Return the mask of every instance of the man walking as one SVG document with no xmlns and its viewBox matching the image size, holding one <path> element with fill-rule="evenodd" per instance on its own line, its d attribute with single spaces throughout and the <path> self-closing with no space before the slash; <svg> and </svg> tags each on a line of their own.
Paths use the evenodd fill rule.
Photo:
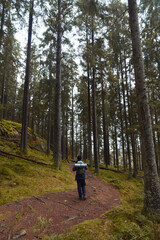
<svg viewBox="0 0 160 240">
<path fill-rule="evenodd" d="M 75 178 L 77 181 L 77 188 L 79 196 L 79 199 L 81 200 L 83 200 L 81 199 L 86 200 L 86 189 L 85 185 L 86 187 L 85 178 L 85 170 L 87 170 L 88 169 L 87 164 L 86 164 L 81 160 L 82 158 L 80 154 L 77 158 L 77 162 L 76 163 L 73 167 L 73 171 L 76 171 L 76 178 Z M 84 166 L 85 165 L 87 166 Z"/>
</svg>

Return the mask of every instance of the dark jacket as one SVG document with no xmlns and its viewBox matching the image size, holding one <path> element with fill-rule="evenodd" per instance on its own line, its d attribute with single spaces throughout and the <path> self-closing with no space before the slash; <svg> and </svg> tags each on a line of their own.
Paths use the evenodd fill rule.
<svg viewBox="0 0 160 240">
<path fill-rule="evenodd" d="M 76 171 L 76 175 L 75 179 L 78 180 L 85 180 L 85 170 L 89 169 L 88 168 L 87 166 L 82 168 L 85 169 L 83 171 L 84 173 L 83 174 L 79 174 L 78 172 L 78 168 L 74 165 L 73 167 L 73 171 Z M 77 161 L 77 163 L 84 163 L 81 161 Z"/>
</svg>

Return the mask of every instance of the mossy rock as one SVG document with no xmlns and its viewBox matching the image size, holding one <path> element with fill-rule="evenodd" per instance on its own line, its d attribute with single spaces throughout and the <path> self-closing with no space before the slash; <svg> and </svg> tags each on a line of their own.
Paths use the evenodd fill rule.
<svg viewBox="0 0 160 240">
<path fill-rule="evenodd" d="M 11 137 L 18 137 L 20 136 L 21 128 L 21 124 L 10 121 L 5 120 L 1 120 L 3 121 L 0 121 L 0 136 Z"/>
</svg>

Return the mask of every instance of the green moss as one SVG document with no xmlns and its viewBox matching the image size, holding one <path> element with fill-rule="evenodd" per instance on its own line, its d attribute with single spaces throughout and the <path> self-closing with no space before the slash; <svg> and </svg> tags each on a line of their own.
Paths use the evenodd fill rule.
<svg viewBox="0 0 160 240">
<path fill-rule="evenodd" d="M 21 124 L 10 121 L 5 120 L 1 120 L 3 121 L 0 121 L 0 126 L 1 132 L 0 130 L 0 135 L 10 136 L 14 136 L 15 135 L 19 133 L 17 132 L 19 132 L 21 128 Z"/>
<path fill-rule="evenodd" d="M 112 223 L 108 233 L 110 236 L 114 236 L 113 240 L 114 239 L 125 239 L 132 240 L 134 239 L 139 240 L 146 239 L 144 240 L 154 239 L 154 234 L 153 225 L 152 221 L 148 219 L 141 213 L 140 209 L 137 209 L 133 208 L 129 205 L 123 205 L 121 206 L 116 208 L 110 211 L 105 214 L 106 219 L 109 219 Z"/>
<path fill-rule="evenodd" d="M 28 197 L 33 195 L 37 195 L 44 194 L 48 192 L 53 192 L 66 191 L 76 187 L 76 184 L 74 180 L 74 175 L 71 174 L 69 169 L 67 165 L 63 164 L 64 171 L 58 171 L 52 167 L 42 165 L 38 165 L 27 161 L 16 158 L 13 160 L 5 157 L 1 157 L 0 160 L 0 180 L 1 178 L 0 185 L 0 205 L 4 204 L 8 202 L 14 201 Z"/>
<path fill-rule="evenodd" d="M 104 230 L 100 219 L 96 219 L 94 220 L 88 220 L 83 222 L 76 226 L 71 228 L 70 230 L 66 230 L 66 231 L 64 234 L 49 236 L 50 237 L 46 236 L 42 239 L 44 240 L 82 240 L 93 240 L 93 239 L 97 240 L 102 239 L 109 240 L 105 233 L 105 228 Z"/>
<path fill-rule="evenodd" d="M 11 170 L 11 169 L 6 167 L 2 167 L 0 170 L 0 182 L 1 182 L 5 179 L 9 179 L 10 180 L 14 178 L 15 178 L 15 172 Z"/>
</svg>

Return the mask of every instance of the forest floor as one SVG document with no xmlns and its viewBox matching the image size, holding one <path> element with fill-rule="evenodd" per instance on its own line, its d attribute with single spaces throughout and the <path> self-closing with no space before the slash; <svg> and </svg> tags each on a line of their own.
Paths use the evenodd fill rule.
<svg viewBox="0 0 160 240">
<path fill-rule="evenodd" d="M 19 201 L 13 202 L 0 206 L 0 239 L 2 240 L 23 239 L 21 240 L 42 239 L 45 235 L 49 236 L 55 234 L 64 233 L 66 229 L 79 223 L 87 220 L 98 218 L 104 213 L 114 207 L 121 204 L 119 191 L 103 181 L 88 170 L 86 173 L 86 182 L 87 200 L 79 200 L 78 196 L 77 189 L 70 190 L 66 192 L 52 193 L 48 193 L 44 195 L 38 196 L 33 196 Z M 71 171 L 73 164 L 69 164 Z"/>
</svg>

